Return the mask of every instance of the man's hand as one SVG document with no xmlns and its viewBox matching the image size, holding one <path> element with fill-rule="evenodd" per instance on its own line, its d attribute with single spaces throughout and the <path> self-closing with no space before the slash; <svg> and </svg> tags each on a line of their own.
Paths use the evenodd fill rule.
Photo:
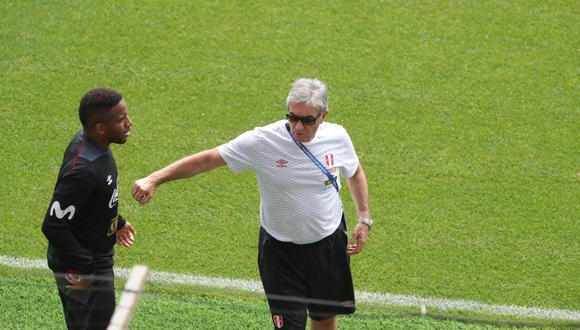
<svg viewBox="0 0 580 330">
<path fill-rule="evenodd" d="M 136 232 L 133 226 L 128 222 L 126 222 L 124 226 L 116 232 L 116 239 L 118 244 L 125 247 L 129 247 L 133 245 L 136 233 Z"/>
<path fill-rule="evenodd" d="M 352 237 L 347 247 L 347 255 L 355 255 L 361 252 L 368 238 L 368 229 L 369 229 L 367 225 L 362 223 L 358 223 L 353 230 Z"/>
<path fill-rule="evenodd" d="M 145 204 L 153 197 L 155 193 L 156 185 L 150 180 L 146 177 L 138 180 L 133 183 L 132 190 L 132 195 L 135 200 L 141 205 Z"/>
<path fill-rule="evenodd" d="M 66 273 L 64 278 L 70 285 L 65 286 L 65 288 L 75 290 L 85 290 L 89 287 L 92 277 L 92 275 L 82 275 L 75 273 Z"/>
</svg>

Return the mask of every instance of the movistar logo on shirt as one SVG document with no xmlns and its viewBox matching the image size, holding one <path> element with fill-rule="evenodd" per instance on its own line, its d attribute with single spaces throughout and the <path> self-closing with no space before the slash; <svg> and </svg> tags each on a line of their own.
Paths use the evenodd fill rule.
<svg viewBox="0 0 580 330">
<path fill-rule="evenodd" d="M 50 211 L 50 216 L 56 215 L 55 216 L 59 219 L 63 219 L 68 213 L 68 220 L 71 220 L 74 216 L 76 210 L 74 205 L 69 206 L 63 210 L 62 209 L 60 204 L 59 201 L 55 201 L 52 205 Z"/>
</svg>

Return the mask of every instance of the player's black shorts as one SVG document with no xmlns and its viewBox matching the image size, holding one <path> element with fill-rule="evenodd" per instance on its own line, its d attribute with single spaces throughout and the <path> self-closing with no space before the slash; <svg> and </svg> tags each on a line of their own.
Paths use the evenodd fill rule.
<svg viewBox="0 0 580 330">
<path fill-rule="evenodd" d="M 66 324 L 68 329 L 84 329 L 82 330 L 106 329 L 109 323 L 115 309 L 115 301 L 114 274 L 112 268 L 108 270 L 97 271 L 88 289 L 82 290 L 74 290 L 65 288 L 69 283 L 64 279 L 65 273 L 54 273 L 59 294 L 63 307 Z"/>
<path fill-rule="evenodd" d="M 333 234 L 315 243 L 300 245 L 292 243 L 279 241 L 271 236 L 262 228 L 260 229 L 258 261 L 261 279 L 266 293 L 275 328 L 292 329 L 306 329 L 307 311 L 313 320 L 323 320 L 338 314 L 351 314 L 355 312 L 354 293 L 349 257 L 346 252 L 347 242 L 347 236 L 344 215 L 341 224 Z"/>
</svg>

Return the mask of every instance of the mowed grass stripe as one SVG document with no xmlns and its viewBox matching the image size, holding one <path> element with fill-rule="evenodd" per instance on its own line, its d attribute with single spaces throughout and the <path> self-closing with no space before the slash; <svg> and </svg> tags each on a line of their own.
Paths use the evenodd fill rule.
<svg viewBox="0 0 580 330">
<path fill-rule="evenodd" d="M 362 302 L 410 307 L 418 307 L 425 306 L 441 310 L 473 312 L 490 315 L 512 316 L 548 320 L 580 321 L 580 311 L 509 305 L 497 305 L 481 303 L 476 301 L 446 299 L 442 298 L 429 298 L 405 295 L 399 295 L 356 291 L 356 300 Z M 150 271 L 149 281 L 166 284 L 182 284 L 204 286 L 215 288 L 226 288 L 258 293 L 263 293 L 262 285 L 259 281 L 182 274 L 158 271 Z M 14 267 L 25 268 L 47 269 L 46 260 L 6 256 L 0 256 L 0 264 Z M 115 268 L 116 275 L 120 278 L 127 278 L 130 272 L 128 268 Z"/>
</svg>

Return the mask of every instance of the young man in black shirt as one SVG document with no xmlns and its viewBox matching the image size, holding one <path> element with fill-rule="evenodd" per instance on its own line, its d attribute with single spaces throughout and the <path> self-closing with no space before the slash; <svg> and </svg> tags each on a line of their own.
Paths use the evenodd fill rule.
<svg viewBox="0 0 580 330">
<path fill-rule="evenodd" d="M 58 290 L 63 306 L 67 328 L 72 329 L 106 329 L 115 307 L 113 260 L 115 242 L 129 248 L 134 242 L 135 230 L 118 212 L 118 175 L 114 157 L 109 147 L 111 143 L 124 144 L 129 136 L 132 122 L 128 115 L 126 103 L 120 94 L 108 88 L 97 88 L 86 93 L 81 100 L 79 108 L 79 117 L 84 129 L 76 134 L 66 149 L 52 198 L 44 219 L 42 230 L 48 241 L 48 264 L 55 276 Z"/>
</svg>

